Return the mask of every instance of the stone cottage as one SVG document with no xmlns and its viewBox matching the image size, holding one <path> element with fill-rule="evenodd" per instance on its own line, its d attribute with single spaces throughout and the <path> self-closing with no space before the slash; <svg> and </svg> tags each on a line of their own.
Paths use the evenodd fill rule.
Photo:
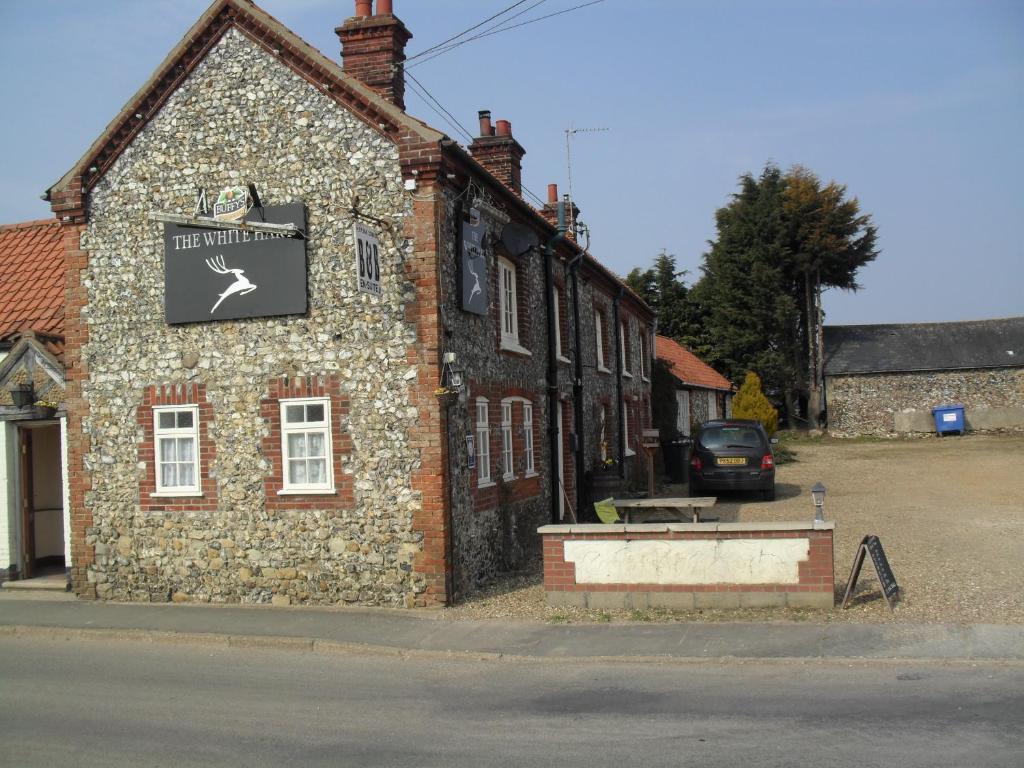
<svg viewBox="0 0 1024 768">
<path fill-rule="evenodd" d="M 950 404 L 963 405 L 967 430 L 1024 430 L 1024 317 L 943 323 L 842 326 L 824 326 L 824 364 L 826 407 L 829 432 L 837 436 L 886 435 L 935 432 L 932 408 Z"/>
<path fill-rule="evenodd" d="M 120 600 L 399 605 L 443 605 L 503 569 L 519 567 L 540 550 L 537 526 L 578 515 L 586 470 L 611 455 L 624 475 L 634 471 L 640 431 L 650 424 L 650 378 L 654 317 L 644 302 L 575 242 L 555 189 L 540 211 L 523 202 L 520 179 L 523 150 L 507 121 L 479 112 L 480 134 L 467 148 L 405 113 L 402 64 L 410 34 L 387 0 L 356 0 L 354 15 L 338 27 L 343 62 L 330 61 L 248 0 L 216 0 L 70 171 L 46 193 L 59 222 L 66 271 L 65 344 L 70 579 L 77 595 Z"/>
<path fill-rule="evenodd" d="M 655 410 L 657 415 L 655 421 L 663 439 L 678 435 L 689 436 L 696 425 L 711 419 L 731 417 L 731 405 L 734 388 L 731 382 L 700 359 L 688 349 L 672 339 L 658 334 L 655 341 L 656 364 L 655 389 L 661 395 L 663 388 L 665 396 Z"/>
</svg>

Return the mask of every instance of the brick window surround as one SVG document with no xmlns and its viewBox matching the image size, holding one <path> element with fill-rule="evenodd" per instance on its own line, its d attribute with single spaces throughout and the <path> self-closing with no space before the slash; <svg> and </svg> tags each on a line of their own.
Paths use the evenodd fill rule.
<svg viewBox="0 0 1024 768">
<path fill-rule="evenodd" d="M 207 431 L 214 418 L 213 406 L 208 402 L 204 384 L 194 382 L 187 384 L 162 385 L 150 386 L 144 390 L 142 404 L 137 408 L 136 421 L 143 434 L 143 439 L 138 450 L 139 461 L 145 465 L 145 474 L 139 485 L 139 503 L 142 511 L 173 511 L 216 510 L 218 501 L 216 479 L 211 476 L 211 466 L 215 457 L 215 447 Z M 162 406 L 196 406 L 198 413 L 198 424 L 199 492 L 191 495 L 157 496 L 156 473 L 157 469 L 154 427 L 154 408 Z"/>
<path fill-rule="evenodd" d="M 354 500 L 352 476 L 343 469 L 344 459 L 351 455 L 352 447 L 347 425 L 349 418 L 349 398 L 342 390 L 340 377 L 333 375 L 326 376 L 276 377 L 268 381 L 267 397 L 261 401 L 260 413 L 270 432 L 262 441 L 262 454 L 271 465 L 269 473 L 264 480 L 266 510 L 323 509 L 349 509 Z M 283 487 L 283 453 L 281 419 L 281 400 L 308 398 L 328 398 L 330 402 L 330 427 L 334 488 L 334 493 L 317 492 L 280 494 Z"/>
</svg>

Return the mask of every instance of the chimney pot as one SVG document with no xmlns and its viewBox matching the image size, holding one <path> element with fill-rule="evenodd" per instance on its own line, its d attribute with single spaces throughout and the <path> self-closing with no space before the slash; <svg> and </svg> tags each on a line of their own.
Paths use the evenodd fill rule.
<svg viewBox="0 0 1024 768">
<path fill-rule="evenodd" d="M 355 17 L 369 17 L 372 13 L 372 0 L 355 0 Z"/>
<path fill-rule="evenodd" d="M 488 136 L 492 135 L 491 114 L 489 110 L 480 110 L 478 114 L 480 133 L 481 136 Z"/>
<path fill-rule="evenodd" d="M 511 137 L 512 135 L 512 129 L 510 121 L 506 120 L 497 120 L 497 135 Z"/>
<path fill-rule="evenodd" d="M 377 0 L 377 15 L 393 15 L 393 4 L 392 0 Z"/>
<path fill-rule="evenodd" d="M 558 202 L 558 189 L 557 184 L 549 184 L 547 190 L 548 188 L 548 197 L 547 199 L 548 203 L 554 204 Z"/>
</svg>

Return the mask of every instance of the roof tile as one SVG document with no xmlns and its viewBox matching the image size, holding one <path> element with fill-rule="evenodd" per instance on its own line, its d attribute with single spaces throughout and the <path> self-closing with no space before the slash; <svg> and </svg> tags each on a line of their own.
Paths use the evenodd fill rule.
<svg viewBox="0 0 1024 768">
<path fill-rule="evenodd" d="M 28 330 L 58 336 L 63 336 L 64 271 L 63 252 L 60 223 L 54 219 L 0 226 L 0 339 L 15 333 Z"/>
<path fill-rule="evenodd" d="M 658 335 L 656 339 L 655 349 L 657 358 L 663 361 L 668 365 L 670 373 L 683 383 L 689 385 L 721 390 L 729 390 L 733 388 L 730 381 L 702 361 L 687 349 L 670 338 Z"/>
</svg>

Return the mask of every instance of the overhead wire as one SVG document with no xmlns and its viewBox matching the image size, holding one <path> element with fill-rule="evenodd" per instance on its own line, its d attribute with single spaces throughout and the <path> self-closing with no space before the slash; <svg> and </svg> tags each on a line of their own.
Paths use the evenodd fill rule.
<svg viewBox="0 0 1024 768">
<path fill-rule="evenodd" d="M 407 59 L 408 62 L 421 57 L 447 44 L 497 18 L 529 0 L 521 0 L 508 7 L 498 13 L 459 33 Z"/>
<path fill-rule="evenodd" d="M 496 25 L 488 30 L 468 38 L 454 42 L 441 50 L 437 50 L 438 46 L 434 47 L 435 53 L 427 58 L 415 62 L 411 66 L 418 66 L 436 58 L 467 43 L 504 32 L 519 28 L 574 11 L 604 2 L 606 0 L 590 0 L 590 1 L 565 9 L 509 26 L 505 26 L 506 22 L 511 20 L 511 18 Z M 420 59 L 427 52 L 423 52 L 412 58 Z M 517 17 L 526 11 L 512 17 Z M 537 2 L 532 8 L 541 3 Z M 406 69 L 411 67 L 406 65 Z"/>
</svg>

